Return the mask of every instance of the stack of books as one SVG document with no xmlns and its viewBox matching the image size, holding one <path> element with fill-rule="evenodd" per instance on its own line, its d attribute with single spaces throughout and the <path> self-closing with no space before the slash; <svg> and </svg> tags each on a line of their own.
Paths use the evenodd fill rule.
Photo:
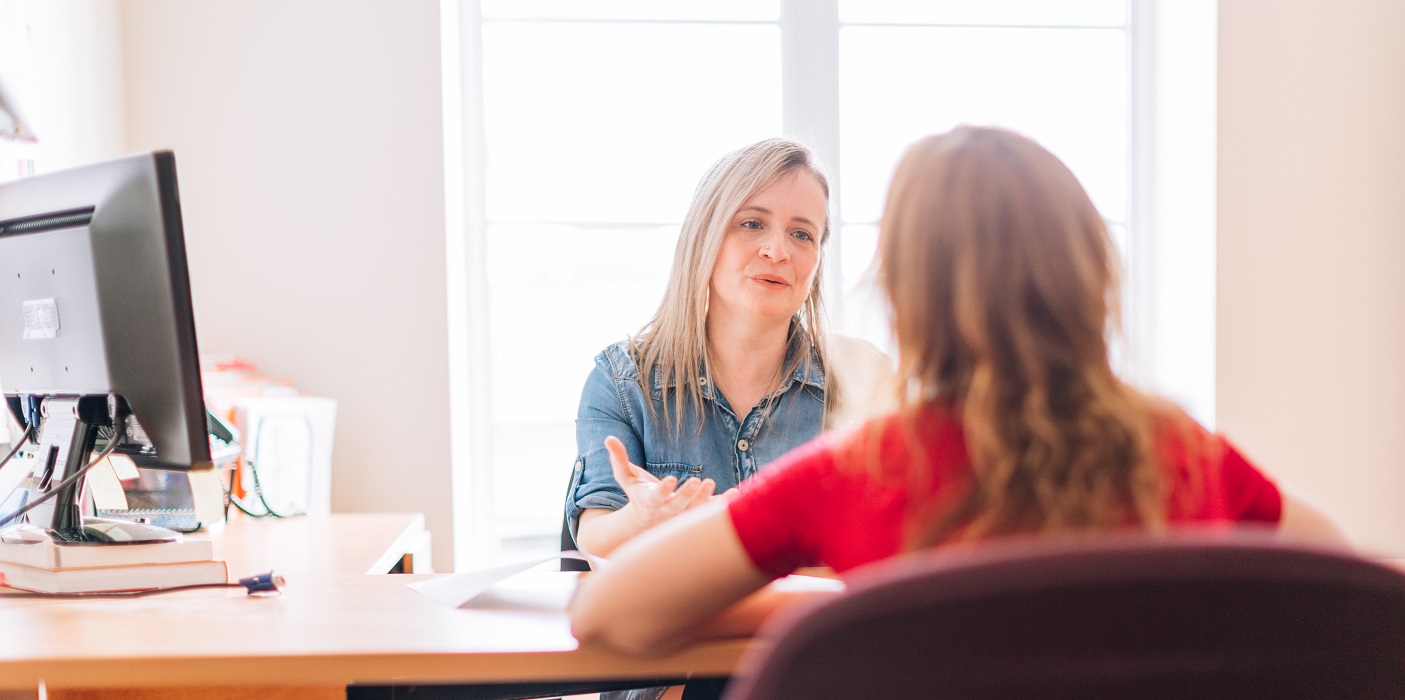
<svg viewBox="0 0 1405 700">
<path fill-rule="evenodd" d="M 213 559 L 213 545 L 209 540 L 183 539 L 176 542 L 137 544 L 83 544 L 57 545 L 49 542 L 29 543 L 0 543 L 0 585 L 32 591 L 51 593 L 109 592 L 144 590 L 196 584 L 226 583 L 229 579 L 225 561 Z"/>
</svg>

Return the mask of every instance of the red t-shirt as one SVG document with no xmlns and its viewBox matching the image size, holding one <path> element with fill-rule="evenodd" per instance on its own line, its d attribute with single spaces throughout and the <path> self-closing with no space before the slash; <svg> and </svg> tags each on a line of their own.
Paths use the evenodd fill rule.
<svg viewBox="0 0 1405 700">
<path fill-rule="evenodd" d="M 744 549 L 760 570 L 782 577 L 800 566 L 821 563 L 839 572 L 898 554 L 902 548 L 911 495 L 923 491 L 921 503 L 941 502 L 964 482 L 969 469 L 962 426 L 943 412 L 930 409 L 919 414 L 914 429 L 903 419 L 894 415 L 848 433 L 825 435 L 785 455 L 742 485 L 742 493 L 729 504 L 730 515 Z M 1157 437 L 1158 456 L 1172 484 L 1167 516 L 1171 523 L 1279 522 L 1282 504 L 1279 489 L 1220 436 L 1212 435 L 1188 419 L 1189 430 L 1164 428 Z M 931 464 L 930 477 L 919 482 L 909 478 L 921 450 Z M 877 456 L 878 471 L 866 466 Z M 1199 494 L 1184 493 L 1194 483 Z M 914 437 L 921 449 L 911 449 Z"/>
</svg>

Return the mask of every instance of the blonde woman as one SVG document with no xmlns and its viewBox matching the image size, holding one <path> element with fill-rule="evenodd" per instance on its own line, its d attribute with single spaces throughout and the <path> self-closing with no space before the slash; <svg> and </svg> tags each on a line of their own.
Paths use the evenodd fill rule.
<svg viewBox="0 0 1405 700">
<path fill-rule="evenodd" d="M 809 150 L 794 141 L 770 138 L 724 156 L 701 180 L 680 233 L 670 279 L 658 312 L 637 337 L 609 346 L 598 357 L 584 388 L 577 420 L 578 457 L 566 507 L 578 548 L 606 557 L 622 542 L 733 487 L 785 453 L 815 437 L 836 412 L 837 382 L 828 368 L 822 292 L 823 247 L 829 235 L 828 182 Z M 870 370 L 887 364 L 874 348 L 847 343 L 844 351 Z"/>
<path fill-rule="evenodd" d="M 637 538 L 617 552 L 610 567 L 585 579 L 573 607 L 573 629 L 578 638 L 644 654 L 680 646 L 699 636 L 751 631 L 784 597 L 762 586 L 803 563 L 818 560 L 841 572 L 912 549 L 1017 534 L 1044 534 L 1132 528 L 1160 530 L 1191 522 L 1259 522 L 1297 533 L 1340 538 L 1332 523 L 1283 492 L 1227 441 L 1202 429 L 1179 409 L 1126 386 L 1110 367 L 1105 333 L 1118 314 L 1116 256 L 1102 219 L 1072 173 L 1057 158 L 1029 139 L 1003 130 L 964 127 L 910 146 L 894 174 L 880 230 L 878 274 L 893 311 L 899 377 L 907 382 L 898 411 L 847 434 L 826 436 L 788 455 L 726 503 L 700 508 Z"/>
</svg>

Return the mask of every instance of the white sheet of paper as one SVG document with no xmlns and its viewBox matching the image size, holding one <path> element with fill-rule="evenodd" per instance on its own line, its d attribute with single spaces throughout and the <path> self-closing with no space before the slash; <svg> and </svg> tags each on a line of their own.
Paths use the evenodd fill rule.
<svg viewBox="0 0 1405 700">
<path fill-rule="evenodd" d="M 556 557 L 514 563 L 462 574 L 453 574 L 410 584 L 408 587 L 451 607 L 462 607 L 500 581 L 556 558 Z"/>
<path fill-rule="evenodd" d="M 774 581 L 772 585 L 778 590 L 789 592 L 809 592 L 813 591 L 828 592 L 841 592 L 845 590 L 845 583 L 839 579 L 793 574 Z"/>
<path fill-rule="evenodd" d="M 563 558 L 585 558 L 597 568 L 605 564 L 605 560 L 574 552 L 564 552 L 560 555 L 513 563 L 467 573 L 447 575 L 409 584 L 408 587 L 441 603 L 457 608 L 465 607 L 495 585 L 511 577 L 550 561 L 557 561 Z"/>
</svg>

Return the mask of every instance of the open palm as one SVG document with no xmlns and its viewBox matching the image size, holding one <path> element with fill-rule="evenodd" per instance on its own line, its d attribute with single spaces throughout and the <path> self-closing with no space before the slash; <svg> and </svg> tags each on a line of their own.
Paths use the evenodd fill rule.
<svg viewBox="0 0 1405 700">
<path fill-rule="evenodd" d="M 661 479 L 644 469 L 630 462 L 626 448 L 620 440 L 612 436 L 605 439 L 605 445 L 610 457 L 613 475 L 646 527 L 659 523 L 689 509 L 706 502 L 713 496 L 716 485 L 712 479 L 689 478 L 680 486 L 676 477 L 669 475 Z"/>
</svg>

